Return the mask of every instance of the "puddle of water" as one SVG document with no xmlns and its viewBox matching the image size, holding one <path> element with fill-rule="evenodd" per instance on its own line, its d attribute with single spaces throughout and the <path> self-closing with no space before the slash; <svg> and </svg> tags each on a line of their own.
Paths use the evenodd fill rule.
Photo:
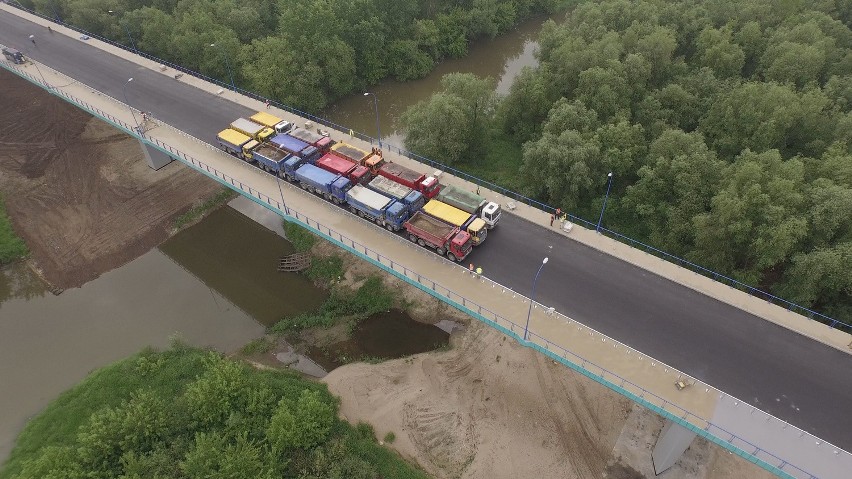
<svg viewBox="0 0 852 479">
<path fill-rule="evenodd" d="M 31 271 L 25 262 L 21 261 L 0 268 L 0 310 L 5 301 L 12 299 L 19 298 L 26 300 L 30 300 L 42 297 L 48 293 L 46 285 Z"/>
<path fill-rule="evenodd" d="M 276 271 L 279 258 L 294 252 L 292 245 L 280 236 L 229 207 L 224 207 L 212 213 L 201 222 L 179 233 L 158 248 L 213 290 L 218 291 L 232 303 L 266 326 L 272 325 L 285 316 L 292 316 L 318 308 L 327 297 L 327 292 L 314 286 L 308 278 L 298 273 L 285 273 Z"/>
<path fill-rule="evenodd" d="M 415 321 L 403 311 L 393 310 L 374 315 L 361 322 L 354 330 L 350 339 L 323 347 L 309 346 L 307 356 L 329 371 L 349 362 L 367 359 L 395 359 L 444 347 L 449 342 L 449 334 L 441 328 Z"/>
</svg>

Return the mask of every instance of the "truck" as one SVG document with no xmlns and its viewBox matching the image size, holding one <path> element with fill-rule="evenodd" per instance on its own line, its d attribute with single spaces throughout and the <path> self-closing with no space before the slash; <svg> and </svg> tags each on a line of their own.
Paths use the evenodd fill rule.
<svg viewBox="0 0 852 479">
<path fill-rule="evenodd" d="M 348 144 L 341 142 L 331 146 L 329 152 L 342 158 L 347 159 L 366 167 L 370 169 L 371 173 L 375 174 L 384 162 L 380 149 L 373 148 L 371 152 L 366 151 Z"/>
<path fill-rule="evenodd" d="M 483 219 L 489 229 L 495 228 L 501 216 L 501 208 L 499 204 L 487 200 L 483 197 L 475 193 L 450 185 L 446 185 L 441 188 L 435 199 L 477 216 Z"/>
<path fill-rule="evenodd" d="M 284 133 L 288 131 L 293 127 L 292 123 L 284 120 L 274 115 L 260 111 L 250 117 L 250 120 L 258 124 L 271 128 L 277 133 Z"/>
<path fill-rule="evenodd" d="M 217 135 L 217 142 L 222 150 L 232 155 L 249 162 L 253 161 L 252 151 L 260 145 L 257 141 L 246 135 L 229 128 L 219 132 Z"/>
<path fill-rule="evenodd" d="M 277 134 L 270 139 L 269 143 L 278 148 L 288 152 L 293 155 L 298 156 L 309 163 L 314 164 L 321 155 L 320 151 L 315 147 L 299 139 L 286 134 Z"/>
<path fill-rule="evenodd" d="M 354 184 L 363 184 L 369 181 L 371 177 L 367 168 L 351 161 L 331 154 L 325 154 L 314 163 L 319 167 L 327 171 L 345 176 Z"/>
<path fill-rule="evenodd" d="M 453 261 L 461 261 L 465 259 L 472 249 L 472 240 L 470 235 L 456 227 L 418 211 L 404 224 L 410 240 L 424 247 L 429 247 L 435 250 L 439 255 L 444 256 Z"/>
<path fill-rule="evenodd" d="M 403 224 L 408 218 L 408 210 L 406 206 L 392 198 L 386 196 L 369 189 L 361 185 L 355 185 L 346 192 L 346 199 L 353 213 L 386 228 L 390 231 L 398 231 L 403 228 Z"/>
<path fill-rule="evenodd" d="M 230 128 L 250 137 L 259 142 L 264 142 L 276 133 L 270 128 L 259 124 L 245 118 L 239 118 L 230 124 Z"/>
<path fill-rule="evenodd" d="M 2 53 L 5 58 L 9 61 L 15 64 L 24 64 L 26 60 L 21 52 L 15 49 L 9 47 L 2 46 Z"/>
<path fill-rule="evenodd" d="M 412 189 L 381 176 L 377 176 L 370 181 L 366 186 L 374 191 L 384 194 L 401 202 L 407 206 L 411 214 L 421 209 L 426 201 L 424 196 L 420 193 Z"/>
<path fill-rule="evenodd" d="M 315 147 L 323 153 L 327 153 L 334 142 L 329 137 L 298 127 L 293 127 L 288 133 L 289 135 L 301 140 Z"/>
<path fill-rule="evenodd" d="M 295 171 L 295 176 L 301 187 L 307 191 L 323 197 L 339 205 L 347 200 L 346 192 L 351 188 L 351 184 L 347 178 L 335 174 L 324 170 L 311 164 L 305 163 Z"/>
<path fill-rule="evenodd" d="M 382 165 L 378 170 L 378 174 L 422 193 L 428 199 L 434 198 L 440 190 L 441 186 L 437 178 L 420 173 L 397 163 L 387 162 Z"/>
<path fill-rule="evenodd" d="M 472 238 L 473 246 L 481 245 L 485 240 L 487 235 L 487 229 L 484 220 L 464 211 L 435 199 L 432 199 L 424 205 L 422 211 L 429 215 L 459 228 L 463 231 L 468 232 Z"/>
<path fill-rule="evenodd" d="M 283 178 L 285 177 L 284 166 L 285 162 L 290 158 L 289 154 L 268 144 L 264 144 L 252 152 L 253 159 L 255 160 L 260 168 L 268 172 Z"/>
</svg>

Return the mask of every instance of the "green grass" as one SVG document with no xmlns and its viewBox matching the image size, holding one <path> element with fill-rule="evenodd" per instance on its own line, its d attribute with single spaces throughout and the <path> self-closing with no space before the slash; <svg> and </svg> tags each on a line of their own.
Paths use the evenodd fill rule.
<svg viewBox="0 0 852 479">
<path fill-rule="evenodd" d="M 326 301 L 322 304 L 318 310 L 283 319 L 270 328 L 270 332 L 278 334 L 289 332 L 295 332 L 314 327 L 328 328 L 343 320 L 349 321 L 350 327 L 354 327 L 357 323 L 373 314 L 391 309 L 397 300 L 397 295 L 383 284 L 381 278 L 376 275 L 367 279 L 362 286 L 353 292 L 349 291 L 334 290 Z"/>
<path fill-rule="evenodd" d="M 2 196 L 0 196 L 0 265 L 10 263 L 16 260 L 24 257 L 29 254 L 28 248 L 21 238 L 16 235 L 13 229 L 7 214 Z"/>
<path fill-rule="evenodd" d="M 484 155 L 475 160 L 467 160 L 460 163 L 457 168 L 472 175 L 511 190 L 520 191 L 521 185 L 518 171 L 522 162 L 522 147 L 510 137 L 500 132 L 492 132 L 489 140 L 485 142 L 487 149 Z"/>
<path fill-rule="evenodd" d="M 316 256 L 312 257 L 310 267 L 304 272 L 311 280 L 318 284 L 327 285 L 342 277 L 344 273 L 342 257 L 335 255 L 330 256 L 320 257 Z"/>
<path fill-rule="evenodd" d="M 391 431 L 386 434 L 384 438 L 384 442 L 390 444 L 392 444 L 395 440 L 395 434 Z"/>
<path fill-rule="evenodd" d="M 90 477 L 188 477 L 180 466 L 193 450 L 198 432 L 222 438 L 225 449 L 206 450 L 209 458 L 202 471 L 195 470 L 194 477 L 212 477 L 219 461 L 231 467 L 247 463 L 242 455 L 227 457 L 226 451 L 242 442 L 258 455 L 263 472 L 252 477 L 296 477 L 304 473 L 314 477 L 329 477 L 334 470 L 346 477 L 424 479 L 428 476 L 378 444 L 373 429 L 367 424 L 352 425 L 337 419 L 338 400 L 322 384 L 304 379 L 291 372 L 254 369 L 216 354 L 179 345 L 163 353 L 147 350 L 94 372 L 72 389 L 65 392 L 27 425 L 8 461 L 0 472 L 0 478 L 59 477 Z M 310 434 L 310 442 L 287 442 L 283 453 L 276 453 L 268 432 L 274 416 L 282 407 L 294 414 L 291 439 L 298 441 Z M 138 403 L 140 395 L 153 399 Z M 135 474 L 126 469 L 135 463 Z"/>
<path fill-rule="evenodd" d="M 305 252 L 310 250 L 316 242 L 317 237 L 307 229 L 293 222 L 282 220 L 284 230 L 287 238 L 298 252 Z"/>
<path fill-rule="evenodd" d="M 241 348 L 241 353 L 246 355 L 250 355 L 262 353 L 266 353 L 272 350 L 275 344 L 271 338 L 265 336 L 251 341 Z"/>
<path fill-rule="evenodd" d="M 203 216 L 206 213 L 218 207 L 236 197 L 237 193 L 229 188 L 224 188 L 222 191 L 200 205 L 192 208 L 187 212 L 180 216 L 175 221 L 175 228 L 179 229 Z"/>
</svg>

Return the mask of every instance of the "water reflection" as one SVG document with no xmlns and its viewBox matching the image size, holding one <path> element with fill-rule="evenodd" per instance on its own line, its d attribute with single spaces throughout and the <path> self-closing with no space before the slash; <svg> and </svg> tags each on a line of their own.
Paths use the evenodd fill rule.
<svg viewBox="0 0 852 479">
<path fill-rule="evenodd" d="M 33 273 L 25 262 L 17 262 L 0 268 L 0 309 L 5 301 L 12 299 L 19 299 L 28 300 L 44 296 L 48 291 L 46 285 Z"/>
</svg>

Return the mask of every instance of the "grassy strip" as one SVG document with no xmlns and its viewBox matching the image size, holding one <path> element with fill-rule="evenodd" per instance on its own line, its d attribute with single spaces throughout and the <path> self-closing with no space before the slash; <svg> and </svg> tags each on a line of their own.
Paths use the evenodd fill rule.
<svg viewBox="0 0 852 479">
<path fill-rule="evenodd" d="M 302 314 L 292 317 L 284 318 L 270 328 L 270 332 L 280 334 L 299 331 L 314 327 L 330 327 L 342 320 L 349 320 L 353 325 L 375 313 L 389 310 L 396 303 L 397 295 L 383 284 L 381 278 L 376 275 L 367 279 L 363 285 L 353 292 L 338 290 L 334 290 L 330 296 L 317 311 Z"/>
<path fill-rule="evenodd" d="M 237 193 L 229 188 L 224 188 L 221 192 L 216 195 L 202 204 L 191 209 L 187 212 L 180 216 L 175 221 L 175 228 L 179 229 L 186 225 L 195 221 L 209 211 L 214 209 L 223 204 L 236 197 Z"/>
<path fill-rule="evenodd" d="M 341 278 L 344 273 L 342 257 L 335 255 L 330 256 L 316 256 L 312 257 L 310 267 L 303 272 L 315 283 L 324 286 L 331 284 Z"/>
<path fill-rule="evenodd" d="M 421 479 L 427 476 L 391 452 L 379 446 L 372 428 L 365 424 L 353 426 L 337 418 L 337 401 L 324 386 L 284 371 L 257 370 L 215 354 L 179 345 L 166 352 L 146 351 L 96 371 L 53 402 L 23 430 L 8 462 L 0 472 L 0 479 L 20 479 L 34 477 L 263 477 L 325 477 Z"/>
<path fill-rule="evenodd" d="M 22 239 L 15 234 L 5 209 L 5 205 L 2 196 L 0 196 L 0 265 L 10 263 L 16 260 L 24 257 L 29 254 L 28 248 Z"/>
<path fill-rule="evenodd" d="M 296 223 L 284 220 L 282 220 L 284 230 L 287 238 L 293 245 L 297 252 L 306 252 L 310 250 L 316 242 L 317 237 L 307 229 Z"/>
</svg>

